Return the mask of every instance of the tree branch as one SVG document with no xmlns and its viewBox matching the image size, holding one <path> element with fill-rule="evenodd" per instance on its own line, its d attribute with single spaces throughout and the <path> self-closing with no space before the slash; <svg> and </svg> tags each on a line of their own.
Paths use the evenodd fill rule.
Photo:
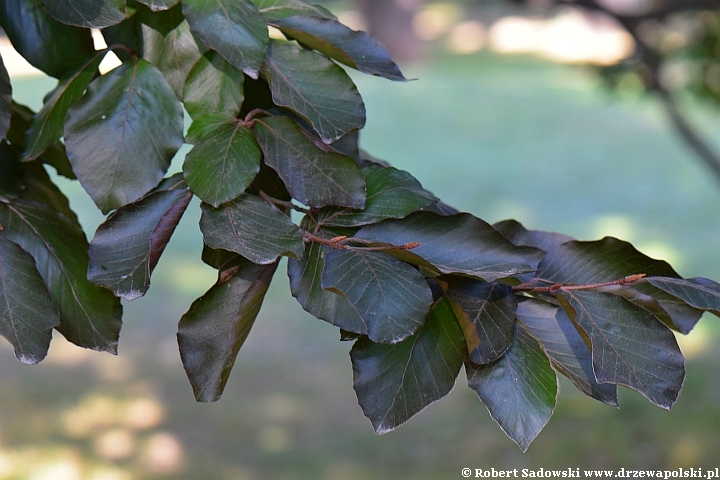
<svg viewBox="0 0 720 480">
<path fill-rule="evenodd" d="M 513 293 L 523 292 L 546 293 L 554 294 L 559 291 L 586 290 L 618 285 L 625 286 L 636 282 L 644 278 L 647 274 L 638 274 L 630 275 L 623 278 L 607 282 L 587 284 L 561 284 L 557 283 L 545 286 L 532 285 L 537 282 L 549 283 L 545 280 L 536 278 L 528 282 L 512 287 Z"/>
</svg>

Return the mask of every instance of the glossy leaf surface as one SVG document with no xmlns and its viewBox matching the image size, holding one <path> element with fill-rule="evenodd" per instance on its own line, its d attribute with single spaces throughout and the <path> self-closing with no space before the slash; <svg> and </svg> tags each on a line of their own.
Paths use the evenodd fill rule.
<svg viewBox="0 0 720 480">
<path fill-rule="evenodd" d="M 379 345 L 363 337 L 356 342 L 350 353 L 353 366 L 354 378 L 353 385 L 363 412 L 371 421 L 376 433 L 381 434 L 389 432 L 405 422 L 429 404 L 443 397 L 452 389 L 466 354 L 465 340 L 448 301 L 441 300 L 433 306 L 423 325 L 417 333 L 395 345 Z"/>
<path fill-rule="evenodd" d="M 520 302 L 516 311 L 517 319 L 528 332 L 539 342 L 555 368 L 567 377 L 580 391 L 589 396 L 609 405 L 617 406 L 617 385 L 608 383 L 598 383 L 593 372 L 591 353 L 589 348 L 563 309 L 540 300 L 528 298 Z"/>
<path fill-rule="evenodd" d="M 669 409 L 676 400 L 685 375 L 684 359 L 672 332 L 648 311 L 619 296 L 599 292 L 562 290 L 558 297 L 570 317 L 586 334 L 591 344 L 593 369 L 598 383 L 606 382 L 624 385 L 641 393 L 658 406 Z"/>
<path fill-rule="evenodd" d="M 306 248 L 299 230 L 291 220 L 278 209 L 256 196 L 248 194 L 242 194 L 237 198 L 216 208 L 203 203 L 200 225 L 206 244 L 213 248 L 219 248 L 237 253 L 258 264 L 271 264 L 282 254 L 301 258 Z"/>
<path fill-rule="evenodd" d="M 306 205 L 317 207 L 329 205 L 337 205 L 361 208 L 365 205 L 365 180 L 360 168 L 352 158 L 330 149 L 319 147 L 290 117 L 276 116 L 255 121 L 254 131 L 258 142 L 265 156 L 265 163 L 276 171 L 285 184 L 291 196 Z"/>
<path fill-rule="evenodd" d="M 37 364 L 46 356 L 52 337 L 52 329 L 59 324 L 59 314 L 45 285 L 35 265 L 35 261 L 32 256 L 15 243 L 11 241 L 0 231 L 0 334 L 12 344 L 17 358 L 22 362 L 28 364 Z"/>
<path fill-rule="evenodd" d="M 696 308 L 710 311 L 716 315 L 720 316 L 720 284 L 711 280 L 704 278 L 699 278 L 682 279 L 662 277 L 649 277 L 647 282 L 660 289 L 682 300 L 691 306 Z"/>
<path fill-rule="evenodd" d="M 415 333 L 422 324 L 432 304 L 432 293 L 424 278 L 417 270 L 405 263 L 391 256 L 381 252 L 337 249 L 324 254 L 325 266 L 322 276 L 322 288 L 341 294 L 346 298 L 367 326 L 367 334 L 374 343 L 397 343 Z"/>
<path fill-rule="evenodd" d="M 127 62 L 91 83 L 85 96 L 68 111 L 65 128 L 65 138 L 68 155 L 79 180 L 99 208 L 106 213 L 123 205 L 136 201 L 158 184 L 166 171 L 175 152 L 182 146 L 183 116 L 182 109 L 170 87 L 157 69 L 144 59 L 136 62 Z"/>
<path fill-rule="evenodd" d="M 60 324 L 58 330 L 72 343 L 91 349 L 116 353 L 122 313 L 120 302 L 110 291 L 89 282 L 86 277 L 88 268 L 87 241 L 79 225 L 46 205 L 30 201 L 16 200 L 12 204 L 0 203 L 0 222 L 8 239 L 18 244 L 35 258 L 36 266 L 49 290 L 52 298 L 60 313 Z"/>
<path fill-rule="evenodd" d="M 89 28 L 102 28 L 119 23 L 125 19 L 125 0 L 45 0 L 45 5 L 48 11 L 54 18 L 63 23 L 80 27 Z"/>
<path fill-rule="evenodd" d="M 325 143 L 329 143 L 340 138 L 349 132 L 363 127 L 365 123 L 365 106 L 355 85 L 343 69 L 324 56 L 290 44 L 273 41 L 268 47 L 263 70 L 269 82 L 274 102 L 278 105 L 288 107 L 309 121 Z"/>
<path fill-rule="evenodd" d="M 364 227 L 357 233 L 356 237 L 368 240 L 396 245 L 418 242 L 420 245 L 410 250 L 412 254 L 420 257 L 443 273 L 459 273 L 478 277 L 487 281 L 491 281 L 517 273 L 525 272 L 531 270 L 524 258 L 509 241 L 504 238 L 487 223 L 469 214 L 464 213 L 448 216 L 443 216 L 433 212 L 416 212 L 401 220 L 389 220 Z M 407 261 L 413 261 L 411 256 L 405 256 Z"/>
<path fill-rule="evenodd" d="M 509 437 L 524 451 L 544 427 L 553 413 L 556 401 L 557 389 L 557 379 L 548 359 L 538 343 L 522 327 L 517 325 L 513 343 L 504 356 L 494 363 L 481 366 L 466 362 L 465 366 L 470 388 L 474 390 L 488 409 L 492 417 Z"/>
<path fill-rule="evenodd" d="M 150 276 L 193 195 L 177 176 L 167 181 L 167 188 L 158 188 L 137 202 L 121 207 L 98 228 L 90 244 L 88 278 L 92 282 L 107 287 L 124 300 L 131 301 L 145 294 L 150 286 Z"/>
<path fill-rule="evenodd" d="M 203 55 L 194 65 L 187 76 L 184 88 L 184 105 L 191 117 L 196 118 L 204 114 L 223 113 L 236 117 L 240 111 L 244 98 L 243 90 L 244 78 L 243 73 L 227 61 L 217 52 L 210 50 Z"/>
<path fill-rule="evenodd" d="M 212 402 L 219 399 L 224 389 L 238 353 L 249 334 L 259 311 L 273 275 L 277 267 L 277 263 L 263 266 L 245 260 L 235 267 L 235 273 L 224 281 L 219 281 L 202 297 L 194 302 L 179 322 L 178 341 L 183 365 L 192 385 L 196 399 L 201 402 Z"/>
<path fill-rule="evenodd" d="M 269 38 L 265 21 L 250 0 L 186 0 L 182 2 L 184 15 L 188 22 L 193 33 L 201 39 L 204 44 L 218 52 L 232 64 L 252 78 L 257 78 L 264 59 Z"/>
<path fill-rule="evenodd" d="M 227 116 L 224 122 L 215 124 L 215 128 L 196 143 L 192 150 L 187 154 L 183 168 L 185 178 L 192 191 L 205 202 L 215 207 L 236 197 L 245 191 L 260 170 L 261 152 L 252 131 L 238 122 L 232 117 Z"/>
</svg>

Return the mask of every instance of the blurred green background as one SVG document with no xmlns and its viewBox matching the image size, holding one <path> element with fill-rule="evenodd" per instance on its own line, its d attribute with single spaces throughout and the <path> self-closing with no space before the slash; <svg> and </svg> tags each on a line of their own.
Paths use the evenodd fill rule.
<svg viewBox="0 0 720 480">
<path fill-rule="evenodd" d="M 394 432 L 377 437 L 355 401 L 348 343 L 340 343 L 337 329 L 306 314 L 289 293 L 286 276 L 281 266 L 249 339 L 241 351 L 223 398 L 215 404 L 196 404 L 181 365 L 175 337 L 177 320 L 215 281 L 215 272 L 200 261 L 199 206 L 193 202 L 155 271 L 149 295 L 126 305 L 118 357 L 75 348 L 56 334 L 47 359 L 34 368 L 17 362 L 7 341 L 0 342 L 0 479 L 121 480 L 139 478 L 228 479 L 458 479 L 462 468 L 566 468 L 641 469 L 718 466 L 720 446 L 720 331 L 716 317 L 705 317 L 689 337 L 679 339 L 687 360 L 688 375 L 678 401 L 670 413 L 653 406 L 640 395 L 622 388 L 618 410 L 586 398 L 562 378 L 557 411 L 525 455 L 500 430 L 460 375 L 456 389 Z M 368 124 L 361 137 L 365 150 L 415 175 L 425 186 L 448 203 L 492 222 L 514 217 L 529 228 L 560 231 L 585 240 L 611 235 L 631 241 L 648 255 L 669 260 L 682 275 L 720 279 L 720 188 L 683 146 L 653 98 L 609 95 L 591 70 L 526 56 L 499 55 L 485 49 L 457 55 L 439 41 L 430 44 L 424 60 L 402 66 L 407 77 L 419 79 L 403 84 L 352 74 L 367 104 Z M 13 82 L 15 100 L 37 109 L 54 80 L 37 76 L 15 76 Z M 102 217 L 78 184 L 58 179 L 91 236 Z M 698 128 L 720 149 L 720 115 L 699 105 L 690 105 Z M 172 169 L 177 170 L 183 159 L 177 157 Z"/>
</svg>

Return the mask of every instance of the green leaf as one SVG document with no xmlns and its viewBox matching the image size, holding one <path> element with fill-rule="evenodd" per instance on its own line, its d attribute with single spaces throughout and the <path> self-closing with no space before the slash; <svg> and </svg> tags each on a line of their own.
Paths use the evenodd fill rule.
<svg viewBox="0 0 720 480">
<path fill-rule="evenodd" d="M 313 12 L 304 7 L 298 7 L 299 2 L 292 2 L 291 5 L 275 8 L 258 6 L 261 12 L 269 24 L 281 30 L 286 36 L 295 39 L 303 45 L 316 50 L 329 57 L 367 74 L 375 75 L 398 81 L 406 81 L 399 68 L 392 60 L 388 51 L 382 44 L 365 32 L 354 31 L 323 12 Z M 289 4 L 291 2 L 259 2 L 255 3 Z"/>
<path fill-rule="evenodd" d="M 210 50 L 197 61 L 188 74 L 184 88 L 184 106 L 192 118 L 196 118 L 206 114 L 217 113 L 224 113 L 234 117 L 239 114 L 244 98 L 243 91 L 244 77 L 243 73 L 232 65 L 217 52 Z"/>
<path fill-rule="evenodd" d="M 183 168 L 185 178 L 192 191 L 205 202 L 217 207 L 243 193 L 260 170 L 261 152 L 252 131 L 228 115 L 224 123 L 218 124 L 214 130 L 198 141 L 186 157 Z"/>
<path fill-rule="evenodd" d="M 548 253 L 539 264 L 537 276 L 550 282 L 565 284 L 585 284 L 611 282 L 631 275 L 640 274 L 676 278 L 681 278 L 667 262 L 653 259 L 639 252 L 629 243 L 606 236 L 603 240 L 589 242 L 569 241 L 548 249 Z M 656 287 L 648 283 L 635 283 L 631 287 L 625 286 L 606 287 L 604 291 L 619 295 L 651 311 L 667 325 L 687 334 L 698 321 L 702 312 L 689 306 L 684 302 Z"/>
<path fill-rule="evenodd" d="M 491 416 L 508 436 L 524 451 L 544 427 L 553 413 L 556 401 L 557 389 L 557 379 L 548 359 L 539 344 L 521 326 L 517 325 L 513 343 L 504 356 L 494 363 L 480 366 L 467 362 L 465 364 L 469 387 L 476 392 L 489 411 Z"/>
<path fill-rule="evenodd" d="M 316 207 L 334 205 L 361 208 L 365 205 L 365 180 L 361 169 L 353 159 L 326 146 L 321 147 L 290 118 L 283 115 L 255 120 L 254 133 L 265 156 L 265 163 L 276 171 L 285 184 L 291 196 L 306 205 Z"/>
<path fill-rule="evenodd" d="M 309 121 L 325 143 L 331 143 L 349 132 L 362 128 L 365 123 L 365 106 L 355 85 L 343 69 L 324 56 L 292 45 L 272 40 L 268 47 L 263 70 L 269 82 L 274 102 L 278 105 L 288 107 Z"/>
<path fill-rule="evenodd" d="M 650 277 L 645 280 L 656 287 L 680 299 L 695 308 L 709 311 L 720 317 L 720 284 L 709 279 L 700 277 L 688 279 L 684 279 L 660 277 Z"/>
<path fill-rule="evenodd" d="M 431 403 L 443 397 L 452 389 L 466 354 L 464 338 L 450 305 L 446 300 L 440 300 L 434 305 L 419 331 L 414 335 L 395 345 L 382 345 L 373 343 L 366 338 L 359 339 L 350 352 L 354 375 L 353 385 L 360 405 L 364 413 L 371 421 L 376 433 L 383 434 L 395 429 Z"/>
<path fill-rule="evenodd" d="M 69 158 L 80 182 L 99 208 L 106 213 L 123 205 L 136 201 L 157 185 L 166 171 L 175 152 L 183 145 L 183 115 L 181 106 L 160 72 L 144 59 L 136 62 L 127 62 L 91 83 L 85 96 L 68 111 L 64 135 Z"/>
<path fill-rule="evenodd" d="M 13 345 L 16 357 L 22 362 L 28 364 L 37 364 L 46 356 L 52 337 L 52 329 L 59 324 L 59 314 L 45 285 L 35 265 L 35 261 L 32 256 L 15 243 L 7 239 L 5 233 L 0 230 L 0 334 Z"/>
<path fill-rule="evenodd" d="M 172 8 L 158 12 L 154 12 L 144 7 L 139 7 L 135 16 L 142 39 L 142 58 L 156 66 L 162 73 L 178 99 L 183 99 L 183 89 L 188 75 L 192 67 L 201 57 L 203 53 L 194 38 L 187 21 L 183 17 L 181 5 L 177 5 Z"/>
<path fill-rule="evenodd" d="M 344 296 L 366 324 L 368 337 L 375 343 L 397 343 L 414 334 L 421 326 L 432 304 L 432 293 L 423 276 L 411 266 L 385 253 L 352 249 L 337 249 L 324 254 L 325 266 L 322 276 L 322 288 Z"/>
<path fill-rule="evenodd" d="M 9 76 L 1 56 L 0 59 L 0 140 L 5 138 L 9 129 L 13 111 L 12 92 L 12 86 L 10 82 Z"/>
<path fill-rule="evenodd" d="M 320 5 L 309 4 L 301 0 L 253 0 L 255 5 L 266 20 L 272 20 L 285 18 L 290 16 L 301 15 L 306 15 L 315 16 L 323 18 L 337 19 L 332 13 Z"/>
<path fill-rule="evenodd" d="M 481 278 L 490 281 L 531 270 L 524 258 L 513 245 L 484 221 L 467 213 L 445 216 L 432 212 L 423 211 L 413 213 L 401 220 L 388 220 L 364 227 L 356 234 L 358 238 L 395 245 L 419 242 L 419 246 L 408 252 L 399 250 L 396 255 L 407 261 L 420 264 L 418 257 L 431 265 L 424 265 L 443 273 L 458 273 Z"/>
<path fill-rule="evenodd" d="M 366 323 L 344 296 L 321 288 L 322 276 L 325 265 L 323 254 L 327 253 L 327 247 L 322 247 L 319 243 L 313 242 L 307 245 L 304 256 L 300 260 L 289 258 L 288 263 L 288 274 L 290 281 L 291 292 L 305 310 L 314 316 L 346 331 L 358 334 L 367 335 L 368 331 Z"/>
<path fill-rule="evenodd" d="M 73 222 L 77 223 L 77 215 L 71 210 L 68 199 L 51 179 L 42 164 L 37 161 L 21 163 L 24 173 L 24 187 L 22 193 L 21 198 L 46 204 L 64 215 Z"/>
<path fill-rule="evenodd" d="M 45 5 L 49 14 L 61 22 L 70 25 L 87 28 L 102 28 L 119 23 L 124 20 L 126 15 L 125 8 L 125 0 L 45 0 Z"/>
<path fill-rule="evenodd" d="M 290 218 L 273 206 L 256 196 L 248 194 L 243 194 L 232 201 L 215 208 L 203 203 L 200 224 L 205 243 L 211 248 L 228 250 L 237 253 L 258 264 L 269 264 L 275 262 L 278 256 L 283 255 L 302 257 L 305 247 L 300 231 Z"/>
<path fill-rule="evenodd" d="M 184 0 L 183 5 L 183 11 L 192 31 L 204 44 L 218 52 L 232 64 L 252 78 L 258 78 L 258 72 L 262 65 L 269 40 L 267 27 L 262 17 L 250 0 Z"/>
<path fill-rule="evenodd" d="M 48 94 L 42 107 L 33 118 L 28 131 L 25 143 L 24 161 L 36 159 L 41 155 L 52 145 L 59 140 L 63 133 L 65 118 L 69 108 L 81 98 L 86 89 L 97 73 L 98 67 L 106 52 L 101 50 L 79 69 L 66 78 L 60 81 L 57 87 Z"/>
<path fill-rule="evenodd" d="M 231 119 L 235 122 L 235 118 L 225 113 L 214 113 L 200 116 L 192 122 L 188 130 L 184 141 L 189 144 L 196 144 L 206 137 L 213 134 L 216 129 L 221 128 Z"/>
<path fill-rule="evenodd" d="M 18 244 L 35 258 L 36 266 L 49 290 L 53 300 L 60 313 L 60 323 L 58 330 L 72 343 L 91 349 L 116 353 L 122 313 L 120 302 L 109 290 L 96 286 L 87 280 L 86 276 L 88 268 L 87 241 L 80 225 L 45 204 L 24 200 L 13 200 L 13 203 L 0 203 L 0 220 L 8 239 Z"/>
<path fill-rule="evenodd" d="M 0 5 L 0 20 L 5 31 L 13 46 L 29 63 L 47 74 L 56 78 L 63 78 L 73 72 L 84 64 L 89 56 L 95 52 L 91 34 L 89 30 L 66 25 L 57 21 L 48 14 L 41 1 L 33 0 L 4 0 Z"/>
<path fill-rule="evenodd" d="M 402 218 L 438 200 L 433 194 L 423 189 L 420 183 L 411 175 L 407 172 L 390 167 L 384 167 L 377 165 L 371 165 L 363 168 L 367 191 L 367 195 L 364 210 L 334 207 L 327 207 L 321 210 L 318 215 L 318 220 L 321 225 L 337 227 L 353 227 L 376 223 L 392 218 Z"/>
<path fill-rule="evenodd" d="M 526 298 L 518 304 L 516 315 L 518 320 L 527 331 L 540 343 L 551 362 L 559 372 L 566 376 L 581 392 L 606 404 L 617 407 L 617 385 L 607 383 L 598 383 L 593 372 L 591 354 L 590 350 L 564 310 L 541 300 Z"/>
<path fill-rule="evenodd" d="M 150 276 L 192 197 L 192 195 L 177 174 L 170 187 L 157 189 L 138 201 L 120 208 L 98 228 L 90 244 L 88 279 L 96 284 L 107 287 L 124 300 L 131 301 L 145 294 L 150 286 Z"/>
<path fill-rule="evenodd" d="M 684 359 L 673 333 L 651 313 L 621 297 L 605 293 L 575 290 L 560 290 L 556 296 L 574 323 L 582 329 L 591 344 L 593 371 L 598 382 L 624 385 L 641 393 L 657 406 L 669 409 L 676 399 L 685 376 Z"/>
<path fill-rule="evenodd" d="M 191 383 L 197 402 L 213 402 L 221 397 L 239 350 L 248 336 L 259 311 L 273 275 L 277 267 L 277 262 L 264 266 L 244 260 L 236 269 L 236 273 L 224 281 L 220 281 L 215 285 L 202 297 L 194 302 L 187 313 L 179 321 L 178 340 L 183 365 Z"/>
<path fill-rule="evenodd" d="M 471 361 L 476 364 L 487 364 L 495 361 L 503 355 L 512 343 L 515 327 L 515 313 L 517 306 L 511 287 L 492 282 L 485 282 L 466 278 L 450 277 L 442 279 L 448 284 L 447 296 L 453 303 L 455 314 L 463 328 Z"/>
</svg>

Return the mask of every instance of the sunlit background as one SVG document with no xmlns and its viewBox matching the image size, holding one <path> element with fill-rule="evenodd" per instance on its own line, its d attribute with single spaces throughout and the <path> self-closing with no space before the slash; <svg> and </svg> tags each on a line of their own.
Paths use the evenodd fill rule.
<svg viewBox="0 0 720 480">
<path fill-rule="evenodd" d="M 193 202 L 156 270 L 149 295 L 126 305 L 119 357 L 76 348 L 56 334 L 47 359 L 33 368 L 16 361 L 9 343 L 0 340 L 0 479 L 117 480 L 154 478 L 219 479 L 458 479 L 462 468 L 636 468 L 716 467 L 720 441 L 720 330 L 715 317 L 705 317 L 689 337 L 679 339 L 688 360 L 688 375 L 679 400 L 670 413 L 653 406 L 640 395 L 623 389 L 618 410 L 584 397 L 563 379 L 556 414 L 525 455 L 505 437 L 461 376 L 454 391 L 396 431 L 377 437 L 355 401 L 348 343 L 339 343 L 336 329 L 307 315 L 290 295 L 282 266 L 278 272 L 257 323 L 240 353 L 224 397 L 216 404 L 196 404 L 181 365 L 175 337 L 177 319 L 215 282 L 215 272 L 200 261 L 199 206 Z M 633 53 L 633 39 L 611 20 L 565 7 L 539 17 L 534 10 L 496 2 L 429 2 L 395 0 L 411 12 L 411 30 L 419 40 L 409 60 L 400 62 L 409 83 L 396 83 L 352 73 L 367 104 L 368 124 L 362 135 L 362 146 L 374 155 L 414 174 L 425 186 L 448 203 L 492 222 L 514 217 L 530 228 L 561 231 L 585 240 L 611 235 L 631 241 L 644 253 L 671 261 L 681 275 L 720 278 L 720 188 L 675 135 L 656 100 L 644 95 L 632 75 L 614 92 L 606 91 L 591 65 L 610 65 Z M 56 84 L 13 55 L 6 40 L 0 47 L 11 74 L 16 100 L 38 110 L 44 94 Z M 91 237 L 102 217 L 77 183 L 58 179 Z M 694 124 L 713 146 L 720 149 L 720 116 L 712 108 L 687 102 Z M 355 29 L 368 25 L 355 3 L 322 2 Z M 654 33 L 673 46 L 685 40 L 683 26 Z M 612 0 L 617 8 L 633 11 L 642 0 Z M 185 148 L 171 167 L 178 171 Z M 102 69 L 114 67 L 110 58 Z"/>
</svg>

